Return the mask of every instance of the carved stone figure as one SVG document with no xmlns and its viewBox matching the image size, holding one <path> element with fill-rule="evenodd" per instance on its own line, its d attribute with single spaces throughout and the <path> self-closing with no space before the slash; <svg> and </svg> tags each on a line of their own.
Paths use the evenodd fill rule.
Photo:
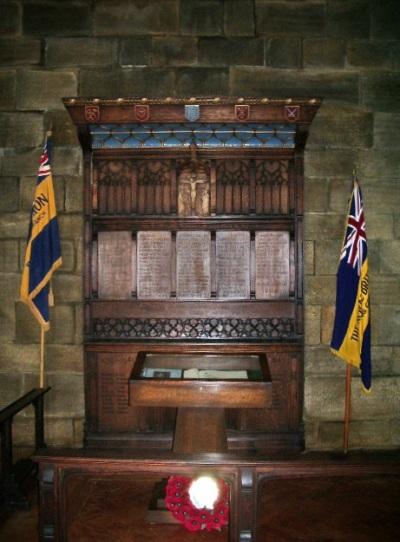
<svg viewBox="0 0 400 542">
<path fill-rule="evenodd" d="M 208 216 L 210 207 L 210 185 L 209 170 L 207 165 L 197 159 L 193 152 L 192 157 L 190 161 L 186 162 L 181 169 L 178 180 L 178 212 L 179 216 Z"/>
</svg>

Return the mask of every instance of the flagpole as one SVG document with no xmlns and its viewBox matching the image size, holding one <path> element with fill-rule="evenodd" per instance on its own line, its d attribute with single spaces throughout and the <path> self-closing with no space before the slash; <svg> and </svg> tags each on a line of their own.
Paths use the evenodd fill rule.
<svg viewBox="0 0 400 542">
<path fill-rule="evenodd" d="M 351 409 L 351 368 L 350 364 L 346 363 L 346 381 L 345 398 L 344 421 L 343 442 L 343 446 L 344 454 L 348 454 L 349 434 L 350 423 Z"/>
<path fill-rule="evenodd" d="M 41 328 L 41 332 L 40 349 L 40 388 L 44 388 L 44 361 L 45 355 L 44 357 L 45 336 L 45 331 L 42 326 Z"/>
</svg>

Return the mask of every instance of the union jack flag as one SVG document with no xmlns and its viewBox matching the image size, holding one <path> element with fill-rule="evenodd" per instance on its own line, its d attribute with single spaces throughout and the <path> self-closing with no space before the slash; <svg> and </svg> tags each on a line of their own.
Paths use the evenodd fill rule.
<svg viewBox="0 0 400 542">
<path fill-rule="evenodd" d="M 369 391 L 371 386 L 370 322 L 369 286 L 367 242 L 361 190 L 355 179 L 354 183 L 344 239 L 337 276 L 336 311 L 331 343 L 331 349 L 333 353 L 348 363 L 360 369 L 363 386 L 365 390 Z"/>
<path fill-rule="evenodd" d="M 355 268 L 357 265 L 357 274 L 360 275 L 361 267 L 367 252 L 366 228 L 362 202 L 361 193 L 358 183 L 356 182 L 354 186 L 353 195 L 351 202 L 347 225 L 346 235 L 340 258 L 341 260 L 346 259 L 348 264 Z"/>
</svg>

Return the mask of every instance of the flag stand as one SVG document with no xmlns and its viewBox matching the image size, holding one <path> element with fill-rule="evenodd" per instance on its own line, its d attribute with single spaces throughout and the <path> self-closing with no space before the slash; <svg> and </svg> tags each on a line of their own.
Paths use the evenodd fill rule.
<svg viewBox="0 0 400 542">
<path fill-rule="evenodd" d="M 41 332 L 40 349 L 40 388 L 44 388 L 44 357 L 45 335 L 45 331 L 42 326 L 41 328 Z"/>
<path fill-rule="evenodd" d="M 348 454 L 349 432 L 350 419 L 351 411 L 351 366 L 347 362 L 346 367 L 346 379 L 345 402 L 344 422 L 343 441 L 343 446 L 344 454 Z"/>
</svg>

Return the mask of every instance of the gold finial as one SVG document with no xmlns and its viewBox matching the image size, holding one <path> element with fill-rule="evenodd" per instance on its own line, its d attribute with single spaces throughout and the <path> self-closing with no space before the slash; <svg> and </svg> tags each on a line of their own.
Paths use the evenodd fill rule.
<svg viewBox="0 0 400 542">
<path fill-rule="evenodd" d="M 172 97 L 166 97 L 165 101 L 167 102 L 171 102 L 172 101 Z"/>
<path fill-rule="evenodd" d="M 265 97 L 261 99 L 262 103 L 266 103 L 270 100 L 269 99 Z"/>
<path fill-rule="evenodd" d="M 93 101 L 95 102 L 93 103 L 98 103 L 100 100 L 97 98 L 96 97 Z"/>
<path fill-rule="evenodd" d="M 290 98 L 289 97 L 286 101 L 286 103 L 290 104 L 291 102 L 292 104 L 292 99 Z"/>
<path fill-rule="evenodd" d="M 148 100 L 148 98 L 144 97 L 140 100 L 143 102 L 147 102 Z"/>
<path fill-rule="evenodd" d="M 189 102 L 195 102 L 196 100 L 196 98 L 194 97 L 190 97 L 189 100 Z"/>
<path fill-rule="evenodd" d="M 238 100 L 238 102 L 242 103 L 244 100 L 244 98 L 243 97 L 239 97 Z"/>
<path fill-rule="evenodd" d="M 221 101 L 220 100 L 220 97 L 214 97 L 214 101 L 217 102 Z"/>
</svg>

